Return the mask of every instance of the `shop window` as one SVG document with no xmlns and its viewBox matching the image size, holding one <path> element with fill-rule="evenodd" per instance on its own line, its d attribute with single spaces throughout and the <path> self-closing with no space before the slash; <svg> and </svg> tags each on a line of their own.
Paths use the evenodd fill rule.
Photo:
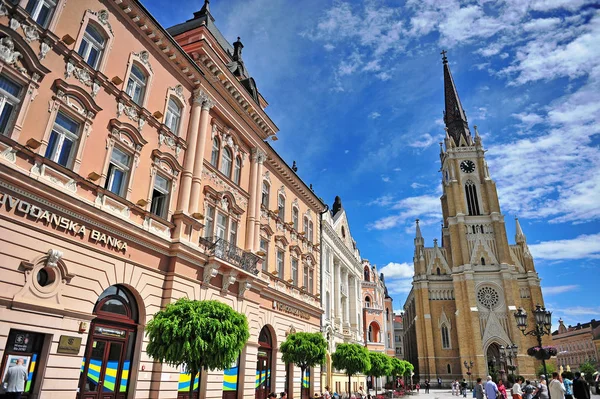
<svg viewBox="0 0 600 399">
<path fill-rule="evenodd" d="M 80 124 L 63 113 L 59 111 L 56 117 L 52 131 L 50 135 L 45 154 L 45 157 L 65 167 L 70 168 L 72 167 L 79 139 Z"/>
<path fill-rule="evenodd" d="M 151 205 L 150 212 L 155 215 L 162 218 L 166 218 L 168 211 L 170 191 L 170 181 L 166 178 L 159 174 L 156 174 L 154 181 L 154 184 L 152 192 Z"/>
<path fill-rule="evenodd" d="M 82 40 L 78 49 L 78 53 L 91 68 L 97 69 L 102 58 L 106 43 L 106 39 L 100 31 L 101 30 L 90 23 L 88 23 Z"/>
<path fill-rule="evenodd" d="M 22 396 L 27 398 L 28 394 L 34 393 L 34 387 L 39 386 L 37 379 L 39 359 L 43 348 L 45 335 L 37 333 L 21 330 L 10 329 L 4 352 L 3 362 L 0 362 L 0 376 L 3 380 L 9 367 L 15 366 L 20 358 L 28 373 Z"/>
<path fill-rule="evenodd" d="M 0 134 L 8 135 L 13 122 L 17 115 L 22 93 L 22 86 L 1 74 L 0 76 Z"/>
<path fill-rule="evenodd" d="M 132 67 L 130 72 L 126 89 L 126 92 L 132 99 L 137 105 L 142 106 L 147 84 L 148 79 L 147 74 L 143 71 L 141 67 L 136 64 L 135 63 Z"/>
<path fill-rule="evenodd" d="M 223 394 L 223 399 L 233 399 L 237 398 L 239 371 L 240 358 L 239 356 L 234 364 L 223 372 L 223 388 L 222 386 Z"/>
<path fill-rule="evenodd" d="M 129 173 L 130 171 L 131 157 L 126 153 L 115 147 L 112 151 L 111 158 L 107 174 L 107 180 L 106 178 L 105 188 L 117 195 L 124 196 L 128 186 Z"/>
<path fill-rule="evenodd" d="M 167 111 L 165 117 L 165 124 L 173 134 L 179 135 L 179 129 L 181 118 L 182 108 L 173 97 L 169 97 Z"/>
<path fill-rule="evenodd" d="M 29 0 L 26 6 L 25 10 L 31 17 L 34 20 L 40 25 L 45 28 L 47 27 L 53 12 L 56 6 L 56 2 L 51 0 Z"/>
</svg>

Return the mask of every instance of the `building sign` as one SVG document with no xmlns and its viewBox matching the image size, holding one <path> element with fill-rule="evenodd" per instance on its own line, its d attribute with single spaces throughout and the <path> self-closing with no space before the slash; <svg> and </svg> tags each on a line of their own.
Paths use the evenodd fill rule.
<svg viewBox="0 0 600 399">
<path fill-rule="evenodd" d="M 95 327 L 94 334 L 118 338 L 124 338 L 126 335 L 126 331 L 122 330 L 115 329 L 103 327 Z"/>
<path fill-rule="evenodd" d="M 70 219 L 5 193 L 0 193 L 0 208 L 4 207 L 7 212 L 13 211 L 15 215 L 26 217 L 35 221 L 41 223 L 54 229 L 60 231 L 85 239 L 97 244 L 103 244 L 110 249 L 125 253 L 127 250 L 127 243 L 121 240 L 89 227 L 75 222 Z"/>
<path fill-rule="evenodd" d="M 78 355 L 81 345 L 82 337 L 76 337 L 61 335 L 60 337 L 59 344 L 57 349 L 57 353 L 60 353 Z"/>
<path fill-rule="evenodd" d="M 273 308 L 278 310 L 284 313 L 290 314 L 297 317 L 308 320 L 310 319 L 310 314 L 307 312 L 303 311 L 299 309 L 286 304 L 280 303 L 282 302 L 273 301 Z"/>
</svg>

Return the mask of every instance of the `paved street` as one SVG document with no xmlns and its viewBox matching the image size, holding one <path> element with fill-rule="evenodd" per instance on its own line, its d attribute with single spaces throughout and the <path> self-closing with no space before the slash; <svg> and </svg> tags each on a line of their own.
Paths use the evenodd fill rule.
<svg viewBox="0 0 600 399">
<path fill-rule="evenodd" d="M 420 390 L 420 393 L 409 396 L 412 398 L 427 399 L 441 399 L 462 398 L 462 396 L 458 397 L 452 395 L 451 389 L 430 389 L 430 393 L 426 394 L 425 395 L 424 390 Z M 593 393 L 591 399 L 600 399 L 600 395 Z M 471 392 L 467 393 L 467 398 L 472 398 Z"/>
</svg>

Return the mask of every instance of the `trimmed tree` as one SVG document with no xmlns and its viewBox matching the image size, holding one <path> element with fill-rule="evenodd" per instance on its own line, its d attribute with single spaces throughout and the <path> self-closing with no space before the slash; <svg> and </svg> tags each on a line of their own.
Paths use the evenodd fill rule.
<svg viewBox="0 0 600 399">
<path fill-rule="evenodd" d="M 395 382 L 397 377 L 403 377 L 405 373 L 405 366 L 406 368 L 404 361 L 394 357 L 393 359 L 392 357 L 390 363 L 391 367 L 391 374 L 394 378 L 394 384 Z"/>
<path fill-rule="evenodd" d="M 391 357 L 384 353 L 378 352 L 369 352 L 369 357 L 371 365 L 369 372 L 371 376 L 375 377 L 375 392 L 377 396 L 377 378 L 380 377 L 390 375 L 392 368 L 391 361 Z"/>
<path fill-rule="evenodd" d="M 321 365 L 325 362 L 327 347 L 327 343 L 321 333 L 315 333 L 299 332 L 288 335 L 285 341 L 281 344 L 280 349 L 282 353 L 282 359 L 285 364 L 294 364 L 301 369 L 301 378 L 300 397 L 303 397 L 304 381 L 303 381 L 306 370 L 317 365 Z"/>
<path fill-rule="evenodd" d="M 371 367 L 368 349 L 358 344 L 343 343 L 338 345 L 335 352 L 332 355 L 332 367 L 338 370 L 344 370 L 344 372 L 348 377 L 348 387 L 351 387 L 351 376 L 358 373 L 367 373 Z"/>
<path fill-rule="evenodd" d="M 237 312 L 227 305 L 214 300 L 200 301 L 182 298 L 177 301 L 168 305 L 163 309 L 156 313 L 146 326 L 146 334 L 149 340 L 146 351 L 149 356 L 155 360 L 178 368 L 183 366 L 186 373 L 191 374 L 189 397 L 192 398 L 195 375 L 202 369 L 225 369 L 231 366 L 237 359 L 241 351 L 249 338 L 249 329 L 247 320 L 245 315 Z"/>
</svg>

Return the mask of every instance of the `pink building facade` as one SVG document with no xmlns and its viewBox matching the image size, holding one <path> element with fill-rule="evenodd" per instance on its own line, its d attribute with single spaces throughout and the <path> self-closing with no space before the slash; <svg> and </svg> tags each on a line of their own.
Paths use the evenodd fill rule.
<svg viewBox="0 0 600 399">
<path fill-rule="evenodd" d="M 207 3 L 188 21 L 165 31 L 137 0 L 1 0 L 0 11 L 0 372 L 22 357 L 31 373 L 24 398 L 76 398 L 80 399 L 181 398 L 192 383 L 197 398 L 265 398 L 269 392 L 287 390 L 298 399 L 301 381 L 310 386 L 309 393 L 319 392 L 318 368 L 301 377 L 299 369 L 284 367 L 278 347 L 290 331 L 319 331 L 322 312 L 319 295 L 319 217 L 325 206 L 267 143 L 279 130 L 264 111 L 267 105 L 241 59 L 242 42 L 228 44 L 216 27 Z M 251 336 L 237 363 L 227 370 L 202 371 L 196 378 L 154 361 L 145 354 L 144 324 L 162 307 L 184 296 L 194 299 L 216 299 L 247 315 Z"/>
</svg>

